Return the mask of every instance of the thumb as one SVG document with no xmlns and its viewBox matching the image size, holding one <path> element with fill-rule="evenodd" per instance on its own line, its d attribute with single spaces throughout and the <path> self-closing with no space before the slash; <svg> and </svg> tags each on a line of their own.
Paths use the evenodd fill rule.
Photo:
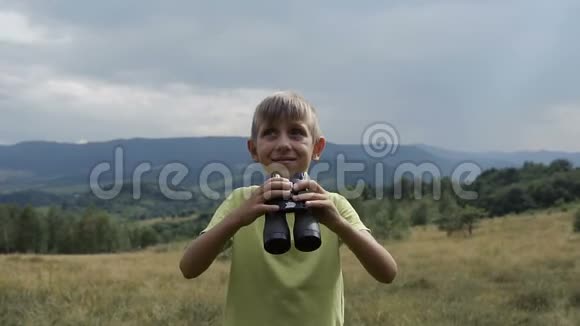
<svg viewBox="0 0 580 326">
<path fill-rule="evenodd" d="M 261 208 L 268 212 L 275 212 L 280 210 L 278 209 L 280 209 L 278 205 L 271 205 L 263 204 Z"/>
</svg>

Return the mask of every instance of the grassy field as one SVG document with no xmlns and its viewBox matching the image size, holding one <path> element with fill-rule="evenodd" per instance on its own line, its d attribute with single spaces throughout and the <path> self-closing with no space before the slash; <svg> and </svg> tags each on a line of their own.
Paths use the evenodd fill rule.
<svg viewBox="0 0 580 326">
<path fill-rule="evenodd" d="M 161 217 L 142 220 L 137 222 L 137 224 L 141 226 L 157 224 L 158 223 L 179 223 L 187 221 L 192 221 L 199 217 L 198 216 L 197 214 L 193 216 L 181 217 Z"/>
<path fill-rule="evenodd" d="M 367 274 L 347 248 L 343 248 L 347 325 L 580 325 L 580 236 L 571 232 L 572 212 L 545 212 L 484 221 L 471 239 L 460 235 L 449 238 L 431 227 L 414 229 L 410 239 L 398 242 L 385 242 L 386 246 L 398 262 L 400 271 L 394 283 L 389 285 L 378 284 Z M 50 256 L 16 255 L 0 256 L 0 325 L 219 325 L 228 274 L 228 260 L 217 260 L 204 275 L 194 280 L 183 280 L 177 267 L 185 242 L 129 254 L 80 256 Z"/>
</svg>

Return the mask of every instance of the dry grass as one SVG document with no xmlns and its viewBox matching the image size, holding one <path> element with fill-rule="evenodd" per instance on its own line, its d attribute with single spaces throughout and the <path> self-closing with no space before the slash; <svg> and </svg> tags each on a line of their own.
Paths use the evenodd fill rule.
<svg viewBox="0 0 580 326">
<path fill-rule="evenodd" d="M 414 230 L 410 240 L 384 243 L 399 263 L 400 273 L 392 285 L 378 284 L 365 272 L 348 249 L 344 248 L 343 257 L 346 292 L 346 325 L 580 325 L 580 237 L 571 232 L 572 213 L 559 213 L 513 216 L 483 222 L 472 238 L 460 236 L 450 238 L 432 228 Z M 129 254 L 80 256 L 48 256 L 18 255 L 0 256 L 0 325 L 219 325 L 229 267 L 228 261 L 216 261 L 208 271 L 198 279 L 189 281 L 182 278 L 177 267 L 185 242 Z"/>
</svg>

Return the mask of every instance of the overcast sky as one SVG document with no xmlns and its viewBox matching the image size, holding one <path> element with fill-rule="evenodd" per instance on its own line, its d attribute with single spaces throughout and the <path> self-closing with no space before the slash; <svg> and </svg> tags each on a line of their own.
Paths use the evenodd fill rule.
<svg viewBox="0 0 580 326">
<path fill-rule="evenodd" d="M 293 89 L 307 97 L 318 109 L 323 131 L 329 141 L 337 143 L 358 143 L 367 125 L 382 120 L 395 126 L 402 144 L 423 143 L 457 150 L 533 150 L 542 149 L 580 151 L 580 1 L 492 1 L 333 1 L 323 2 L 299 1 L 288 3 L 265 1 L 224 2 L 116 0 L 82 1 L 68 0 L 0 1 L 0 143 L 10 144 L 26 140 L 51 140 L 69 142 L 99 141 L 119 138 L 224 135 L 248 136 L 253 109 L 264 96 L 276 90 Z"/>
</svg>

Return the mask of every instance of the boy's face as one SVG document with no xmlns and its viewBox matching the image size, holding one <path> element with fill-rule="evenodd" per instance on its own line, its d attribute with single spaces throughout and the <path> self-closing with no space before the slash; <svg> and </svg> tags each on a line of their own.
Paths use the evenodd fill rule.
<svg viewBox="0 0 580 326">
<path fill-rule="evenodd" d="M 325 140 L 322 136 L 315 143 L 307 123 L 303 121 L 278 121 L 272 124 L 266 123 L 262 123 L 259 128 L 256 139 L 252 139 L 248 140 L 248 148 L 254 160 L 261 163 L 269 174 L 277 170 L 282 174 L 288 171 L 289 175 L 281 175 L 284 177 L 289 177 L 298 172 L 305 172 L 308 170 L 311 160 L 318 160 L 325 145 Z M 287 171 L 281 171 L 277 167 L 283 166 Z"/>
</svg>

